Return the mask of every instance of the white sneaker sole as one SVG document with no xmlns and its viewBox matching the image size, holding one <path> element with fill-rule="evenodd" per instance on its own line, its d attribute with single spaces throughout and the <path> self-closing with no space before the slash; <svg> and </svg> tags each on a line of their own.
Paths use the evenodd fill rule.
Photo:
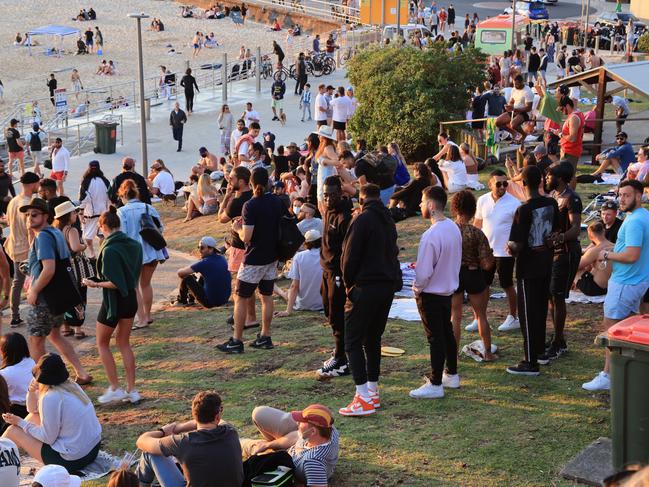
<svg viewBox="0 0 649 487">
<path fill-rule="evenodd" d="M 417 395 L 413 395 L 411 392 L 409 395 L 411 398 L 418 399 L 437 399 L 444 398 L 444 395 L 424 396 Z"/>
<path fill-rule="evenodd" d="M 471 323 L 465 327 L 465 331 L 472 332 L 477 332 L 478 330 L 478 324 L 476 323 Z"/>
<path fill-rule="evenodd" d="M 360 416 L 364 416 L 376 413 L 376 409 L 368 411 L 348 412 L 344 412 L 340 410 L 338 411 L 340 415 L 347 416 L 347 417 Z"/>
<path fill-rule="evenodd" d="M 502 324 L 497 328 L 498 330 L 499 331 L 503 332 L 507 331 L 520 330 L 520 323 L 518 324 L 510 324 L 506 325 Z"/>
</svg>

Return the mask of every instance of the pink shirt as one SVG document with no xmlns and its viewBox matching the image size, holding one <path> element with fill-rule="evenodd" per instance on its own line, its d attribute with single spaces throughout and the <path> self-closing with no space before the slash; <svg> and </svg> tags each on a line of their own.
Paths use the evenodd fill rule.
<svg viewBox="0 0 649 487">
<path fill-rule="evenodd" d="M 453 294 L 459 285 L 459 276 L 462 254 L 462 237 L 458 227 L 451 219 L 444 219 L 433 224 L 422 236 L 419 244 L 413 289 L 416 292 L 421 292 L 446 296 Z"/>
</svg>

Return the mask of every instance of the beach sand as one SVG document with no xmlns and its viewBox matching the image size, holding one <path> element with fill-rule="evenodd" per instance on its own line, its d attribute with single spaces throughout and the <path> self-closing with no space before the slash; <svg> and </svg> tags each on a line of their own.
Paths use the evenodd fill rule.
<svg viewBox="0 0 649 487">
<path fill-rule="evenodd" d="M 161 19 L 165 26 L 165 32 L 148 31 L 151 18 L 143 20 L 143 36 L 145 77 L 159 76 L 159 66 L 164 65 L 176 72 L 184 72 L 187 60 L 194 71 L 198 71 L 201 64 L 221 62 L 223 52 L 227 52 L 229 61 L 236 59 L 242 44 L 251 49 L 254 55 L 257 45 L 266 53 L 272 51 L 272 40 L 278 41 L 287 54 L 287 61 L 293 59 L 286 48 L 286 32 L 270 32 L 267 27 L 249 22 L 244 26 L 236 26 L 230 19 L 210 20 L 180 18 L 180 4 L 174 1 L 162 0 L 92 0 L 88 2 L 70 1 L 65 2 L 26 0 L 19 2 L 5 2 L 0 20 L 0 79 L 4 85 L 4 102 L 0 104 L 0 117 L 5 117 L 16 103 L 38 99 L 45 112 L 50 110 L 46 82 L 50 73 L 55 72 L 59 87 L 72 91 L 70 76 L 72 68 L 78 69 L 85 90 L 130 82 L 137 78 L 137 44 L 136 21 L 127 17 L 127 13 L 142 12 Z M 98 26 L 104 35 L 104 55 L 91 54 L 78 56 L 66 54 L 60 58 L 43 55 L 44 47 L 57 45 L 59 40 L 50 36 L 39 36 L 34 38 L 42 45 L 33 47 L 31 58 L 26 47 L 14 47 L 13 43 L 16 32 L 23 34 L 29 30 L 49 24 L 56 24 L 79 28 L 82 34 L 88 27 Z M 207 34 L 213 31 L 220 46 L 212 49 L 203 49 L 196 58 L 192 58 L 191 40 L 197 30 Z M 102 59 L 112 60 L 116 63 L 118 74 L 114 76 L 101 76 L 94 73 Z M 81 10 L 92 6 L 97 14 L 97 21 L 76 22 L 71 19 Z M 70 36 L 63 39 L 63 48 L 69 52 L 76 52 L 76 36 Z M 294 47 L 308 41 L 304 35 L 295 39 Z M 115 92 L 130 93 L 133 88 L 125 86 Z M 169 45 L 173 46 L 178 54 L 168 55 Z"/>
</svg>

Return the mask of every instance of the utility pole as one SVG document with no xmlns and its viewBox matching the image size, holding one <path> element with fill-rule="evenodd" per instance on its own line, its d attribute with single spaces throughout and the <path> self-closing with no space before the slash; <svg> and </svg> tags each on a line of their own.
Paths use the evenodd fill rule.
<svg viewBox="0 0 649 487">
<path fill-rule="evenodd" d="M 139 92 L 140 114 L 141 155 L 142 163 L 142 174 L 146 176 L 148 173 L 148 164 L 146 122 L 146 111 L 144 95 L 144 81 L 143 58 L 142 38 L 141 27 L 141 20 L 149 17 L 149 15 L 142 13 L 133 13 L 128 15 L 129 18 L 135 18 L 137 21 L 137 34 L 138 56 L 138 70 Z"/>
<path fill-rule="evenodd" d="M 400 8 L 401 0 L 397 0 L 397 10 L 396 14 L 397 32 L 397 42 L 398 42 L 397 46 L 401 46 L 401 42 L 400 21 Z"/>
<path fill-rule="evenodd" d="M 587 44 L 588 30 L 589 22 L 589 18 L 590 0 L 587 0 L 586 6 L 585 23 L 584 34 L 583 47 L 585 48 Z"/>
<path fill-rule="evenodd" d="M 512 8 L 512 17 L 511 38 L 511 49 L 513 52 L 516 48 L 515 32 L 516 30 L 516 0 L 512 0 L 513 7 Z"/>
</svg>

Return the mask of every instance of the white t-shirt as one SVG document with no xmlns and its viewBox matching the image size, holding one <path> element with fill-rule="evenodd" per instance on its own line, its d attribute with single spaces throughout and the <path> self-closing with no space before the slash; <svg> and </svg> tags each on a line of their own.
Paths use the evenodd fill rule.
<svg viewBox="0 0 649 487">
<path fill-rule="evenodd" d="M 7 383 L 10 402 L 13 404 L 25 405 L 29 384 L 33 378 L 32 369 L 35 364 L 34 360 L 27 356 L 17 364 L 0 369 L 0 375 L 4 378 Z"/>
<path fill-rule="evenodd" d="M 110 207 L 110 200 L 107 191 L 108 189 L 102 179 L 98 177 L 94 177 L 91 181 L 88 187 L 85 198 L 80 204 L 84 211 L 85 217 L 99 216 Z"/>
<path fill-rule="evenodd" d="M 465 164 L 462 160 L 452 161 L 447 160 L 438 165 L 440 169 L 448 174 L 448 179 L 449 185 L 466 186 L 468 181 L 467 180 L 467 173 Z"/>
<path fill-rule="evenodd" d="M 247 156 L 248 154 L 249 147 L 250 145 L 248 141 L 244 141 L 244 143 L 243 141 L 239 147 L 238 154 L 238 155 L 242 155 Z"/>
<path fill-rule="evenodd" d="M 523 89 L 519 89 L 513 88 L 511 93 L 511 97 L 514 101 L 513 108 L 520 109 L 525 108 L 528 103 L 533 103 L 534 99 L 534 94 L 531 89 L 527 85 Z"/>
<path fill-rule="evenodd" d="M 237 129 L 234 129 L 231 134 L 230 139 L 230 152 L 233 154 L 235 150 L 236 146 L 236 144 L 241 136 L 243 135 L 243 132 Z"/>
<path fill-rule="evenodd" d="M 158 189 L 162 195 L 171 195 L 175 194 L 175 184 L 172 175 L 168 172 L 163 170 L 159 172 L 152 182 L 153 187 Z"/>
<path fill-rule="evenodd" d="M 629 106 L 627 102 L 624 98 L 618 96 L 614 96 L 612 97 L 612 101 L 611 103 L 616 107 L 623 110 L 623 114 L 628 115 L 629 113 Z"/>
<path fill-rule="evenodd" d="M 247 126 L 248 126 L 253 122 L 257 121 L 258 122 L 260 121 L 260 117 L 258 112 L 256 110 L 252 110 L 250 111 L 245 111 L 244 119 L 246 127 Z"/>
<path fill-rule="evenodd" d="M 3 487 L 19 487 L 19 478 L 21 463 L 18 448 L 14 442 L 7 438 L 0 438 L 0 485 Z"/>
<path fill-rule="evenodd" d="M 328 104 L 324 94 L 319 93 L 316 97 L 314 107 L 314 117 L 316 121 L 327 121 L 327 115 L 326 111 L 328 107 Z M 325 109 L 325 111 L 320 111 L 320 108 Z"/>
<path fill-rule="evenodd" d="M 315 311 L 323 309 L 322 297 L 320 291 L 322 279 L 322 268 L 320 264 L 320 249 L 312 249 L 299 252 L 294 256 L 291 268 L 287 277 L 291 279 L 299 280 L 299 287 L 294 308 L 298 310 L 304 310 Z"/>
<path fill-rule="evenodd" d="M 490 193 L 485 194 L 478 198 L 477 203 L 475 218 L 482 220 L 482 229 L 487 238 L 492 249 L 495 257 L 509 257 L 507 250 L 507 243 L 509 239 L 510 232 L 515 213 L 521 202 L 509 193 L 506 192 L 502 197 L 495 201 Z"/>
<path fill-rule="evenodd" d="M 331 104 L 333 111 L 333 115 L 332 120 L 338 122 L 346 122 L 351 115 L 353 108 L 351 101 L 347 96 L 341 96 L 332 100 Z"/>
</svg>

